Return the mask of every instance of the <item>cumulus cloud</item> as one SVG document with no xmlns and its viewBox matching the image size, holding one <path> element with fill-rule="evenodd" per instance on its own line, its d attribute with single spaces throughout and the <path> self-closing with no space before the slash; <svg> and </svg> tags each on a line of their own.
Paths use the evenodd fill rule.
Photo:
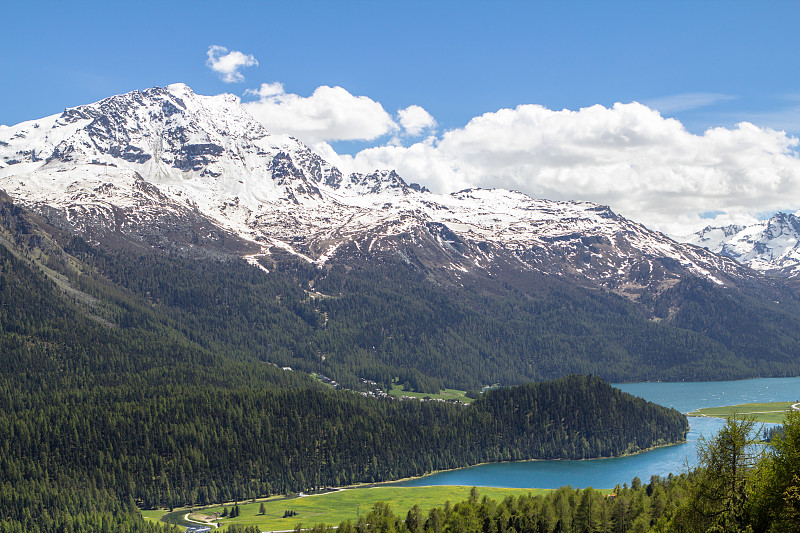
<svg viewBox="0 0 800 533">
<path fill-rule="evenodd" d="M 356 96 L 341 87 L 320 86 L 308 98 L 286 92 L 280 83 L 262 84 L 259 89 L 247 91 L 247 94 L 257 96 L 258 100 L 243 104 L 253 116 L 265 125 L 270 132 L 291 134 L 309 145 L 316 145 L 323 142 L 342 140 L 372 140 L 398 130 L 398 126 L 384 109 L 381 104 L 365 96 Z"/>
<path fill-rule="evenodd" d="M 448 192 L 469 186 L 500 187 L 519 190 L 535 197 L 562 200 L 585 200 L 610 205 L 615 211 L 656 229 L 677 235 L 722 222 L 751 222 L 759 212 L 800 209 L 800 159 L 795 151 L 799 140 L 782 132 L 743 122 L 732 128 L 711 128 L 701 135 L 689 133 L 678 120 L 662 117 L 658 112 L 637 102 L 606 107 L 598 105 L 574 111 L 554 111 L 538 105 L 526 105 L 485 114 L 471 120 L 466 126 L 406 147 L 394 145 L 374 147 L 340 159 L 347 169 L 366 171 L 378 168 L 394 168 L 409 181 L 418 181 L 439 192 Z"/>
<path fill-rule="evenodd" d="M 365 96 L 356 96 L 341 87 L 320 86 L 308 97 L 287 93 L 281 83 L 270 83 L 246 92 L 258 99 L 243 105 L 273 133 L 288 133 L 302 140 L 344 172 L 395 169 L 408 181 L 421 183 L 435 191 L 446 193 L 469 187 L 499 187 L 518 190 L 535 197 L 557 200 L 583 200 L 608 205 L 620 214 L 672 235 L 684 235 L 708 225 L 755 222 L 762 213 L 800 210 L 800 161 L 797 138 L 781 131 L 742 121 L 734 127 L 714 127 L 701 134 L 690 133 L 678 119 L 666 118 L 652 107 L 637 103 L 556 111 L 537 105 L 521 105 L 513 109 L 502 109 L 473 118 L 463 127 L 436 134 L 436 121 L 425 109 L 414 104 L 398 111 L 394 120 L 380 103 Z M 675 110 L 711 104 L 731 97 L 719 94 L 695 93 L 660 102 L 661 108 Z M 336 153 L 329 143 L 347 140 L 373 141 L 382 143 L 352 155 Z M 428 133 L 424 140 L 404 146 L 408 139 Z"/>
<path fill-rule="evenodd" d="M 247 89 L 245 92 L 246 95 L 251 95 L 260 97 L 261 99 L 265 99 L 282 95 L 285 93 L 283 84 L 277 82 L 272 83 L 264 83 L 257 89 Z"/>
<path fill-rule="evenodd" d="M 424 131 L 432 128 L 436 126 L 436 120 L 425 109 L 418 105 L 412 105 L 398 111 L 398 120 L 406 135 L 414 137 L 419 136 Z"/>
<path fill-rule="evenodd" d="M 224 46 L 213 45 L 208 48 L 206 65 L 219 75 L 222 80 L 227 83 L 239 82 L 243 82 L 245 78 L 239 70 L 245 67 L 257 66 L 258 62 L 253 55 L 245 54 L 239 51 L 229 51 Z"/>
</svg>

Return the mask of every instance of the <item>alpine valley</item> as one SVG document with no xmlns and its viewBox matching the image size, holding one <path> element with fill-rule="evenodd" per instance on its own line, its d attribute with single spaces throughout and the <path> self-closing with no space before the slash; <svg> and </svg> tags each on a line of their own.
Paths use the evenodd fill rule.
<svg viewBox="0 0 800 533">
<path fill-rule="evenodd" d="M 543 458 L 576 459 L 617 456 L 683 440 L 688 427 L 684 415 L 624 393 L 602 381 L 701 380 L 800 375 L 800 298 L 786 278 L 691 244 L 680 243 L 594 203 L 540 201 L 513 191 L 473 189 L 438 195 L 389 171 L 344 175 L 293 137 L 269 134 L 231 95 L 201 96 L 180 84 L 117 96 L 0 130 L 0 265 L 0 531 L 156 531 L 163 527 L 143 520 L 135 508 L 215 503 L 364 482 L 384 481 L 483 462 Z M 466 389 L 473 402 L 399 401 L 384 392 L 399 387 L 432 394 L 446 387 Z M 479 394 L 481 386 L 503 385 Z"/>
</svg>

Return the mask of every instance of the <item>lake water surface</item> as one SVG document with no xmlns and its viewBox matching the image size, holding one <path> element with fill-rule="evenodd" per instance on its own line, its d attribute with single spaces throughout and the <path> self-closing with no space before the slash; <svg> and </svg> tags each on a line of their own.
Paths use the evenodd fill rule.
<svg viewBox="0 0 800 533">
<path fill-rule="evenodd" d="M 686 443 L 658 449 L 627 457 L 578 461 L 532 461 L 489 464 L 434 474 L 397 484 L 403 486 L 455 485 L 525 488 L 556 488 L 566 485 L 577 487 L 613 488 L 616 484 L 629 483 L 635 476 L 648 483 L 651 475 L 666 476 L 670 473 L 678 474 L 696 465 L 696 441 L 700 435 L 712 435 L 722 427 L 724 420 L 692 417 Z M 720 382 L 649 383 L 615 384 L 619 389 L 659 404 L 675 408 L 684 413 L 700 408 L 760 402 L 783 401 L 800 401 L 800 377 L 792 378 L 773 378 Z"/>
</svg>

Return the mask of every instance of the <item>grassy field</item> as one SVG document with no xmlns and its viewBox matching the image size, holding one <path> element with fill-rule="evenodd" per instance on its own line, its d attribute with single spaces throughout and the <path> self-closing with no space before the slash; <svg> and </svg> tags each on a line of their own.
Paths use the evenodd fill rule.
<svg viewBox="0 0 800 533">
<path fill-rule="evenodd" d="M 417 398 L 424 398 L 448 400 L 457 400 L 468 404 L 474 400 L 466 396 L 466 391 L 451 389 L 445 389 L 436 394 L 432 393 L 422 393 L 406 391 L 403 386 L 396 386 L 395 384 L 389 392 L 390 395 L 398 397 L 407 396 Z"/>
<path fill-rule="evenodd" d="M 164 509 L 158 509 L 156 510 L 140 510 L 143 517 L 147 520 L 156 522 L 160 520 L 161 516 L 162 516 L 168 511 Z"/>
<path fill-rule="evenodd" d="M 698 410 L 688 413 L 687 416 L 702 416 L 722 418 L 726 418 L 732 416 L 754 416 L 757 422 L 774 423 L 783 423 L 786 411 L 791 409 L 791 405 L 797 402 L 772 402 L 770 403 L 762 403 L 742 404 L 730 406 L 698 409 Z"/>
<path fill-rule="evenodd" d="M 358 514 L 365 515 L 377 501 L 387 502 L 395 514 L 403 516 L 416 503 L 425 514 L 433 507 L 442 506 L 448 500 L 454 503 L 468 499 L 471 487 L 447 486 L 417 487 L 403 487 L 381 486 L 379 487 L 346 489 L 330 493 L 290 498 L 274 498 L 239 504 L 241 515 L 234 519 L 223 519 L 219 521 L 221 532 L 230 524 L 256 525 L 263 531 L 292 530 L 299 522 L 308 527 L 321 523 L 335 526 L 349 518 L 356 522 Z M 477 488 L 479 497 L 486 496 L 500 501 L 508 495 L 544 494 L 547 489 L 508 489 L 506 488 Z M 223 506 L 213 506 L 192 513 L 191 518 L 198 519 L 222 512 Z M 142 511 L 143 516 L 150 520 L 159 520 L 166 510 Z M 296 511 L 297 516 L 282 518 L 286 510 Z M 262 502 L 265 507 L 265 515 L 258 514 Z M 227 505 L 229 512 L 233 505 Z"/>
</svg>

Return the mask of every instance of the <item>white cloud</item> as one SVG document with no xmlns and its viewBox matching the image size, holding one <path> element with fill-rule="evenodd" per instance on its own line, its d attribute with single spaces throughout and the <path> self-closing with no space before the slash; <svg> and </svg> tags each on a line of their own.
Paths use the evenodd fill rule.
<svg viewBox="0 0 800 533">
<path fill-rule="evenodd" d="M 245 92 L 246 95 L 250 95 L 257 96 L 263 99 L 283 95 L 285 91 L 282 83 L 277 82 L 272 83 L 263 83 L 259 89 L 247 89 Z"/>
<path fill-rule="evenodd" d="M 253 55 L 245 54 L 239 51 L 229 51 L 223 46 L 213 45 L 208 48 L 206 65 L 219 75 L 222 80 L 227 83 L 240 82 L 244 81 L 244 76 L 239 72 L 243 67 L 257 66 L 258 62 Z"/>
<path fill-rule="evenodd" d="M 663 113 L 670 113 L 689 110 L 713 105 L 717 103 L 737 99 L 734 96 L 720 93 L 696 92 L 694 93 L 685 93 L 667 96 L 645 101 L 644 104 Z"/>
<path fill-rule="evenodd" d="M 708 225 L 754 222 L 760 213 L 800 209 L 800 159 L 797 153 L 798 139 L 786 133 L 742 122 L 731 128 L 715 127 L 699 135 L 688 132 L 679 120 L 664 117 L 651 107 L 636 103 L 556 111 L 537 105 L 521 105 L 514 109 L 502 109 L 473 118 L 466 126 L 439 134 L 431 130 L 438 124 L 421 106 L 412 105 L 398 111 L 396 122 L 378 102 L 364 96 L 355 96 L 340 87 L 320 86 L 308 98 L 286 92 L 280 83 L 271 83 L 246 93 L 259 98 L 243 105 L 273 133 L 288 133 L 302 140 L 344 172 L 395 169 L 408 181 L 421 183 L 438 192 L 450 192 L 468 187 L 499 187 L 518 190 L 535 197 L 557 200 L 583 200 L 605 204 L 626 217 L 674 235 L 686 234 Z M 659 104 L 664 108 L 706 105 L 730 97 L 717 94 L 697 93 Z M 350 155 L 336 153 L 329 143 L 344 140 L 374 141 L 383 137 L 381 144 Z M 427 133 L 426 139 L 403 147 L 402 139 Z"/>
<path fill-rule="evenodd" d="M 398 120 L 407 135 L 414 137 L 419 136 L 424 130 L 432 128 L 436 126 L 436 120 L 425 109 L 417 105 L 412 105 L 398 111 Z"/>
<path fill-rule="evenodd" d="M 800 105 L 796 104 L 772 111 L 756 112 L 743 113 L 743 118 L 751 122 L 761 125 L 767 126 L 774 129 L 790 132 L 795 134 L 800 133 Z"/>
<path fill-rule="evenodd" d="M 718 222 L 752 221 L 762 211 L 800 209 L 800 161 L 795 150 L 799 140 L 781 132 L 744 122 L 733 128 L 713 128 L 700 135 L 689 133 L 678 120 L 662 117 L 658 112 L 636 102 L 605 107 L 598 105 L 574 111 L 554 111 L 538 105 L 523 105 L 513 109 L 503 109 L 474 118 L 466 126 L 409 146 L 380 146 L 361 151 L 353 157 L 340 157 L 345 168 L 364 171 L 380 168 L 394 168 L 409 181 L 420 182 L 437 191 L 448 192 L 468 186 L 500 187 L 518 190 L 536 197 L 558 200 L 585 200 L 606 204 L 623 215 L 657 229 L 678 235 Z M 702 218 L 700 213 L 721 212 L 714 219 Z"/>
<path fill-rule="evenodd" d="M 257 101 L 243 104 L 271 133 L 285 133 L 295 136 L 307 144 L 312 145 L 322 142 L 342 140 L 372 140 L 397 130 L 398 126 L 384 109 L 381 104 L 367 97 L 353 95 L 341 87 L 319 86 L 309 98 L 285 92 L 283 87 L 280 83 L 264 84 L 257 90 L 250 90 L 246 93 L 260 97 Z"/>
</svg>

